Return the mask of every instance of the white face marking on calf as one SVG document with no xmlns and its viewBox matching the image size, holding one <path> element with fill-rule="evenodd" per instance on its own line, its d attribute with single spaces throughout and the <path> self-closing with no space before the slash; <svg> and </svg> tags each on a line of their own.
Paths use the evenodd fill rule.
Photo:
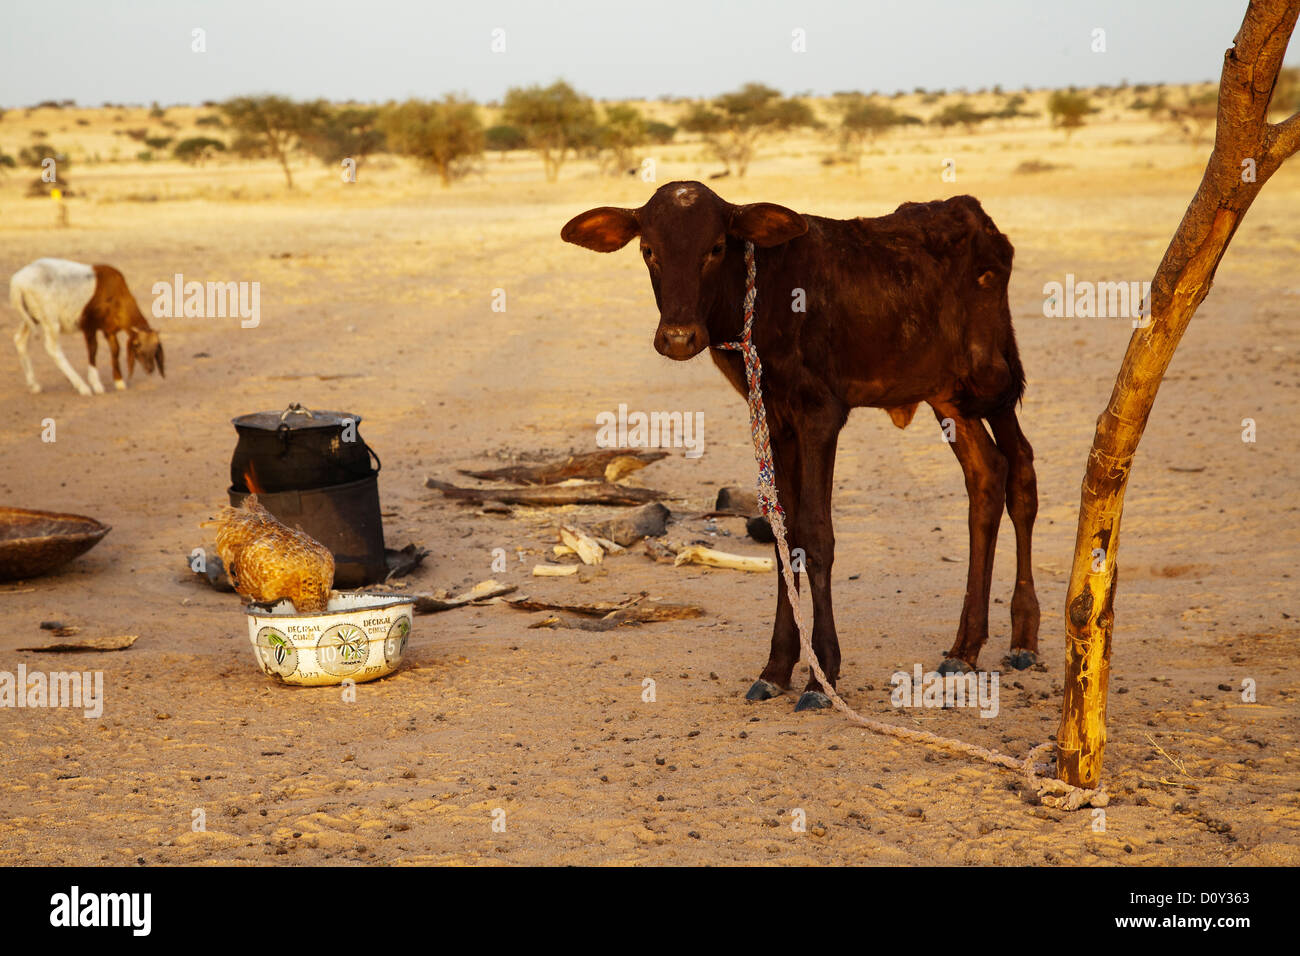
<svg viewBox="0 0 1300 956">
<path fill-rule="evenodd" d="M 677 204 L 682 207 L 688 207 L 692 205 L 698 197 L 697 191 L 692 186 L 680 186 L 674 193 L 674 197 Z"/>
</svg>

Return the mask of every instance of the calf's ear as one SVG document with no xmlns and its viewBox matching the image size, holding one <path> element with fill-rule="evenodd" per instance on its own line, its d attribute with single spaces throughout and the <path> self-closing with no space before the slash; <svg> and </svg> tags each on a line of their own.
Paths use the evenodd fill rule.
<svg viewBox="0 0 1300 956">
<path fill-rule="evenodd" d="M 622 248 L 641 231 L 634 211 L 617 207 L 599 207 L 580 214 L 569 221 L 562 229 L 561 239 L 598 252 L 610 252 Z"/>
<path fill-rule="evenodd" d="M 754 203 L 734 208 L 728 230 L 731 235 L 750 241 L 761 247 L 770 247 L 786 242 L 807 232 L 807 223 L 801 215 L 785 207 L 770 203 Z"/>
</svg>

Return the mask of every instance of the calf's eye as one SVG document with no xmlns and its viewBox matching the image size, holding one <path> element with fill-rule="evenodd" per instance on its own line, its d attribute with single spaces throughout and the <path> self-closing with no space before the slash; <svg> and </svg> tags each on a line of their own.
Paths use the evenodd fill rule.
<svg viewBox="0 0 1300 956">
<path fill-rule="evenodd" d="M 725 250 L 725 242 L 719 241 L 713 248 L 710 255 L 717 256 L 722 255 Z"/>
</svg>

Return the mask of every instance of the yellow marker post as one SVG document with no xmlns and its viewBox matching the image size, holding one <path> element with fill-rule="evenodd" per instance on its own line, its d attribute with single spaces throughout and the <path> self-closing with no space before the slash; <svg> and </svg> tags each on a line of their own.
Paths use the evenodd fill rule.
<svg viewBox="0 0 1300 956">
<path fill-rule="evenodd" d="M 59 225 L 66 228 L 69 224 L 67 208 L 63 201 L 63 195 L 62 190 L 56 187 L 50 191 L 50 196 L 55 203 L 58 210 Z"/>
</svg>

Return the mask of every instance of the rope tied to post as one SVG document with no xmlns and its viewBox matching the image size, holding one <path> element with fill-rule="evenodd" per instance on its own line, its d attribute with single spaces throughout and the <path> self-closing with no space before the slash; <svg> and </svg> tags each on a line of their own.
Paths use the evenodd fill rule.
<svg viewBox="0 0 1300 956">
<path fill-rule="evenodd" d="M 851 721 L 875 733 L 960 754 L 1024 774 L 1026 787 L 1044 805 L 1060 809 L 1073 810 L 1086 806 L 1103 807 L 1110 801 L 1103 788 L 1092 789 L 1078 788 L 1056 778 L 1042 776 L 1049 768 L 1035 763 L 1040 754 L 1054 745 L 1049 742 L 1038 745 L 1022 760 L 973 744 L 925 731 L 885 723 L 859 714 L 842 699 L 828 680 L 812 647 L 810 633 L 804 620 L 787 540 L 785 517 L 776 488 L 773 455 L 761 389 L 761 364 L 752 336 L 756 297 L 756 266 L 754 244 L 747 240 L 745 246 L 746 284 L 742 335 L 738 341 L 720 344 L 712 347 L 740 352 L 743 359 L 747 385 L 751 431 L 758 470 L 757 494 L 760 506 L 772 529 L 779 557 L 779 569 L 785 584 L 804 657 L 833 707 Z"/>
</svg>

